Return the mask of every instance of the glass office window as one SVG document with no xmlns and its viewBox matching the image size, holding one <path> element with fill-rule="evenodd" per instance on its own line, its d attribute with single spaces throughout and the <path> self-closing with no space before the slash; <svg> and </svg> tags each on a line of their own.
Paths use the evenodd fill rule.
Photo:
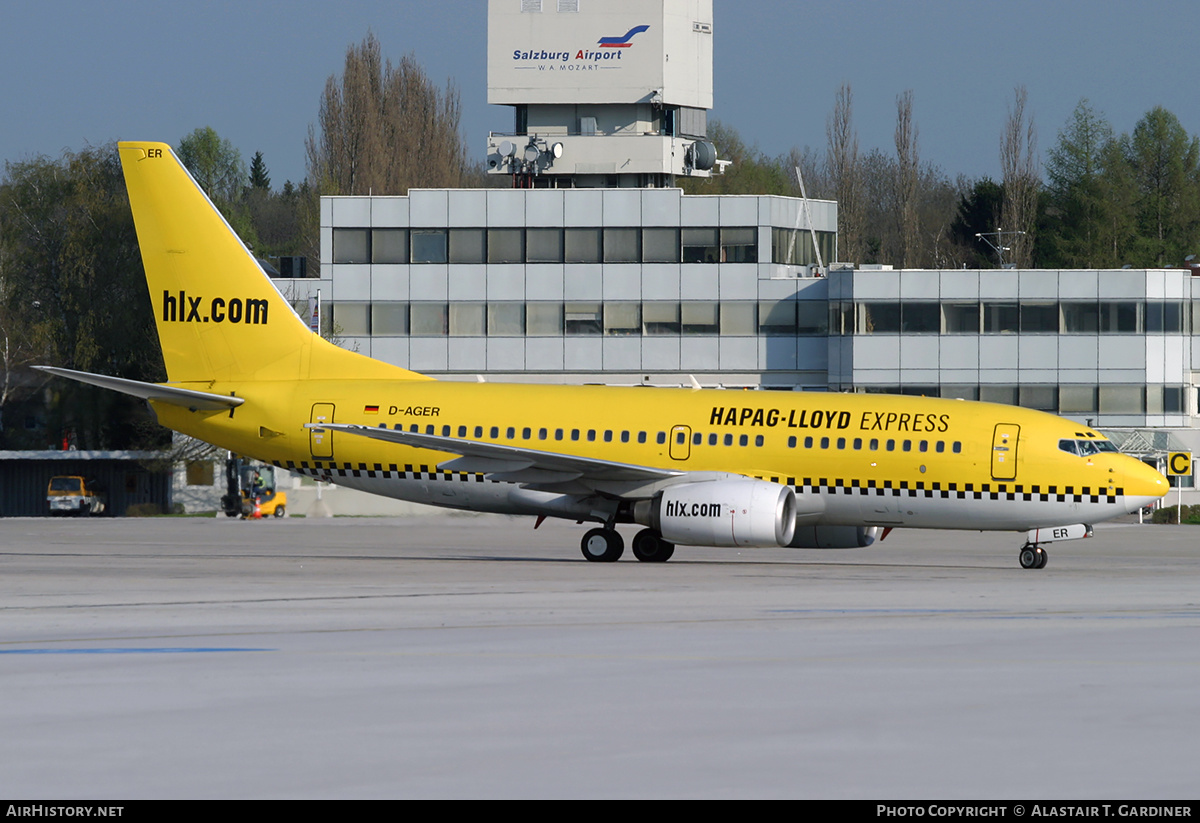
<svg viewBox="0 0 1200 823">
<path fill-rule="evenodd" d="M 1015 333 L 1019 330 L 1020 318 L 1020 309 L 1017 303 L 986 302 L 983 306 L 983 332 L 988 333 Z"/>
<path fill-rule="evenodd" d="M 1058 408 L 1058 388 L 1054 385 L 1022 385 L 1019 390 L 1020 405 L 1027 408 L 1051 412 L 1056 412 Z"/>
<path fill-rule="evenodd" d="M 535 302 L 526 304 L 526 336 L 561 336 L 563 332 L 563 303 L 539 303 Z"/>
<path fill-rule="evenodd" d="M 939 303 L 934 302 L 903 302 L 901 306 L 901 328 L 904 333 L 939 333 L 941 327 Z"/>
<path fill-rule="evenodd" d="M 404 264 L 409 262 L 409 246 L 408 231 L 404 229 L 372 229 L 371 234 L 371 258 L 373 263 L 380 264 Z"/>
<path fill-rule="evenodd" d="M 373 335 L 405 335 L 409 334 L 408 317 L 408 304 L 401 302 L 376 302 L 371 305 L 371 326 Z"/>
<path fill-rule="evenodd" d="M 1061 305 L 1063 321 L 1063 332 L 1068 333 L 1097 333 L 1100 329 L 1100 306 L 1094 302 L 1072 302 L 1064 301 Z"/>
<path fill-rule="evenodd" d="M 901 330 L 901 308 L 899 303 L 882 303 L 870 302 L 858 304 L 858 324 L 857 333 L 862 334 L 897 333 Z"/>
<path fill-rule="evenodd" d="M 720 259 L 719 236 L 719 230 L 715 228 L 684 228 L 681 233 L 682 255 L 682 263 L 716 263 Z"/>
<path fill-rule="evenodd" d="M 944 320 L 944 329 L 946 334 L 978 334 L 980 330 L 980 311 L 978 302 L 968 303 L 946 303 L 942 305 L 942 309 Z"/>
<path fill-rule="evenodd" d="M 1030 302 L 1020 304 L 1020 332 L 1025 333 L 1059 333 L 1059 310 L 1056 302 Z"/>
<path fill-rule="evenodd" d="M 564 230 L 565 256 L 565 263 L 599 263 L 603 261 L 601 252 L 602 244 L 602 236 L 600 228 L 569 228 Z"/>
<path fill-rule="evenodd" d="M 1140 302 L 1132 301 L 1121 301 L 1119 302 L 1104 302 L 1100 304 L 1100 331 L 1107 333 L 1136 333 L 1139 329 Z"/>
<path fill-rule="evenodd" d="M 530 263 L 562 263 L 564 259 L 564 247 L 563 230 L 556 228 L 529 228 L 525 232 L 526 260 Z"/>
<path fill-rule="evenodd" d="M 410 327 L 412 336 L 442 336 L 448 333 L 448 307 L 446 303 L 415 302 L 410 305 Z"/>
<path fill-rule="evenodd" d="M 604 304 L 603 311 L 604 334 L 611 336 L 619 336 L 638 335 L 641 329 L 641 308 L 640 303 L 632 302 L 610 302 Z"/>
<path fill-rule="evenodd" d="M 754 336 L 757 330 L 756 317 L 757 303 L 746 301 L 736 301 L 720 303 L 720 331 L 721 335 L 738 336 Z"/>
<path fill-rule="evenodd" d="M 766 300 L 759 302 L 758 312 L 760 333 L 770 335 L 796 335 L 796 303 L 791 300 Z"/>
<path fill-rule="evenodd" d="M 1059 385 L 1059 410 L 1063 413 L 1087 413 L 1097 411 L 1097 390 L 1095 386 L 1089 385 Z"/>
<path fill-rule="evenodd" d="M 370 263 L 369 248 L 369 229 L 333 229 L 333 263 Z"/>
<path fill-rule="evenodd" d="M 411 238 L 411 262 L 416 263 L 447 263 L 447 229 L 415 229 L 410 232 Z"/>
<path fill-rule="evenodd" d="M 752 227 L 745 228 L 721 228 L 721 262 L 734 263 L 756 263 L 758 259 L 757 252 L 757 229 Z"/>
<path fill-rule="evenodd" d="M 568 302 L 563 305 L 564 317 L 563 332 L 568 335 L 601 335 L 603 330 L 602 319 L 602 304 L 598 302 Z"/>
<path fill-rule="evenodd" d="M 526 261 L 525 232 L 519 228 L 505 228 L 503 229 L 489 229 L 487 233 L 487 258 L 489 263 L 499 264 L 506 263 L 522 263 Z"/>
<path fill-rule="evenodd" d="M 609 263 L 633 263 L 640 262 L 641 256 L 640 231 L 635 228 L 605 228 L 603 232 L 603 261 Z"/>
<path fill-rule="evenodd" d="M 662 335 L 679 334 L 681 330 L 680 315 L 680 304 L 673 302 L 664 301 L 662 302 L 645 302 L 642 307 L 643 333 L 649 335 Z"/>
<path fill-rule="evenodd" d="M 1186 387 L 1178 386 L 1163 386 L 1163 412 L 1169 414 L 1181 414 L 1186 412 L 1185 401 L 1185 395 Z"/>
<path fill-rule="evenodd" d="M 370 334 L 370 304 L 354 302 L 337 302 L 331 304 L 333 329 L 335 333 L 348 336 L 365 336 Z"/>
<path fill-rule="evenodd" d="M 1141 414 L 1145 412 L 1145 387 L 1141 385 L 1100 385 L 1099 390 L 1099 412 L 1106 414 Z"/>
<path fill-rule="evenodd" d="M 827 334 L 829 313 L 827 304 L 819 301 L 800 301 L 796 302 L 797 310 L 797 319 L 796 332 L 800 335 L 822 335 Z"/>
<path fill-rule="evenodd" d="M 642 262 L 675 263 L 680 262 L 680 230 L 675 228 L 647 228 L 642 230 Z"/>
<path fill-rule="evenodd" d="M 681 323 L 680 327 L 681 333 L 686 335 L 709 334 L 718 334 L 720 330 L 719 323 L 719 306 L 718 302 L 698 301 L 688 301 L 682 303 L 680 307 Z"/>
<path fill-rule="evenodd" d="M 480 264 L 486 262 L 486 233 L 484 229 L 449 229 L 449 262 L 456 264 Z"/>
<path fill-rule="evenodd" d="M 980 401 L 1013 405 L 1018 405 L 1018 387 L 1011 385 L 981 385 L 979 389 L 979 399 Z"/>
<path fill-rule="evenodd" d="M 520 302 L 494 302 L 488 304 L 487 330 L 489 336 L 523 336 L 525 332 L 525 305 Z"/>
<path fill-rule="evenodd" d="M 454 302 L 449 305 L 449 333 L 454 336 L 484 336 L 486 329 L 486 305 L 481 302 Z"/>
<path fill-rule="evenodd" d="M 1145 332 L 1150 333 L 1181 333 L 1184 329 L 1183 322 L 1184 318 L 1182 304 L 1177 301 L 1160 302 L 1156 301 L 1147 301 L 1145 308 Z"/>
</svg>

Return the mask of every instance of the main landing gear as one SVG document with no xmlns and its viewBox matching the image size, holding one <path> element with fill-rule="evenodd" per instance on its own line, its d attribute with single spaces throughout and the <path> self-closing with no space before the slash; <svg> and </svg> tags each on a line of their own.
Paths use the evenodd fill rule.
<svg viewBox="0 0 1200 823">
<path fill-rule="evenodd" d="M 1044 568 L 1047 562 L 1048 558 L 1047 552 L 1040 546 L 1028 543 L 1020 550 L 1019 559 L 1021 567 L 1027 569 L 1039 569 Z"/>
<path fill-rule="evenodd" d="M 624 553 L 624 540 L 615 529 L 599 527 L 589 530 L 581 540 L 581 549 L 584 557 L 591 562 L 616 562 Z M 648 562 L 665 562 L 673 555 L 675 545 L 665 540 L 653 529 L 643 529 L 633 538 L 632 551 L 639 561 Z"/>
</svg>

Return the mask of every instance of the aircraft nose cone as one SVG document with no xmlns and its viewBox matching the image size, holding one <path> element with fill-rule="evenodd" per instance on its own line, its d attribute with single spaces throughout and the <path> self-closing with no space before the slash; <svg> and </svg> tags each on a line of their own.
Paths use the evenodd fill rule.
<svg viewBox="0 0 1200 823">
<path fill-rule="evenodd" d="M 1125 473 L 1125 493 L 1127 498 L 1144 498 L 1146 502 L 1139 502 L 1138 506 L 1145 505 L 1162 497 L 1169 491 L 1170 485 L 1166 478 L 1154 468 L 1134 458 L 1128 458 L 1128 463 Z"/>
</svg>

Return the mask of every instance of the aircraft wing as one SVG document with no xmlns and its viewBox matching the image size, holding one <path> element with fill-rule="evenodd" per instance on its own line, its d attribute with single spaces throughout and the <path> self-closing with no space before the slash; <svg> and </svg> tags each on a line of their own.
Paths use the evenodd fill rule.
<svg viewBox="0 0 1200 823">
<path fill-rule="evenodd" d="M 460 455 L 437 465 L 440 470 L 486 474 L 492 480 L 516 483 L 534 488 L 565 490 L 567 485 L 592 490 L 612 484 L 637 486 L 684 477 L 688 472 L 615 462 L 593 458 L 393 429 L 350 424 L 310 424 L 308 428 L 332 430 L 407 446 Z"/>
</svg>

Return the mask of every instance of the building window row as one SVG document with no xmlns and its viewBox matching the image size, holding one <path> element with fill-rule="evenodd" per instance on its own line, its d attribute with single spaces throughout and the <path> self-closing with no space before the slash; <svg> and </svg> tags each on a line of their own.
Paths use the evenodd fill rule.
<svg viewBox="0 0 1200 823">
<path fill-rule="evenodd" d="M 339 264 L 468 264 L 609 263 L 758 263 L 758 231 L 757 227 L 641 228 L 606 228 L 333 228 L 333 262 Z"/>
<path fill-rule="evenodd" d="M 1153 333 L 1188 334 L 1193 327 L 1200 328 L 1200 302 L 1173 300 L 1058 301 L 1052 300 L 1022 301 L 890 301 L 830 302 L 830 333 L 843 335 L 898 334 L 1138 334 Z"/>
<path fill-rule="evenodd" d="M 769 301 L 599 301 L 531 302 L 509 301 L 477 302 L 333 302 L 326 330 L 344 336 L 482 337 L 723 335 L 728 336 L 825 336 L 828 315 L 824 301 Z"/>
<path fill-rule="evenodd" d="M 816 231 L 814 244 L 814 232 L 808 229 L 788 229 L 774 227 L 772 231 L 772 254 L 771 259 L 774 264 L 814 266 L 820 262 L 827 264 L 837 259 L 837 235 L 833 232 Z M 821 253 L 819 262 L 816 252 L 818 247 Z"/>
<path fill-rule="evenodd" d="M 1083 384 L 967 385 L 944 385 L 938 386 L 884 386 L 858 387 L 859 392 L 899 394 L 934 397 L 957 398 L 1021 406 L 1054 413 L 1075 415 L 1096 413 L 1131 415 L 1154 414 L 1182 414 L 1187 412 L 1186 396 L 1188 387 L 1177 385 L 1110 384 L 1106 385 Z"/>
</svg>

